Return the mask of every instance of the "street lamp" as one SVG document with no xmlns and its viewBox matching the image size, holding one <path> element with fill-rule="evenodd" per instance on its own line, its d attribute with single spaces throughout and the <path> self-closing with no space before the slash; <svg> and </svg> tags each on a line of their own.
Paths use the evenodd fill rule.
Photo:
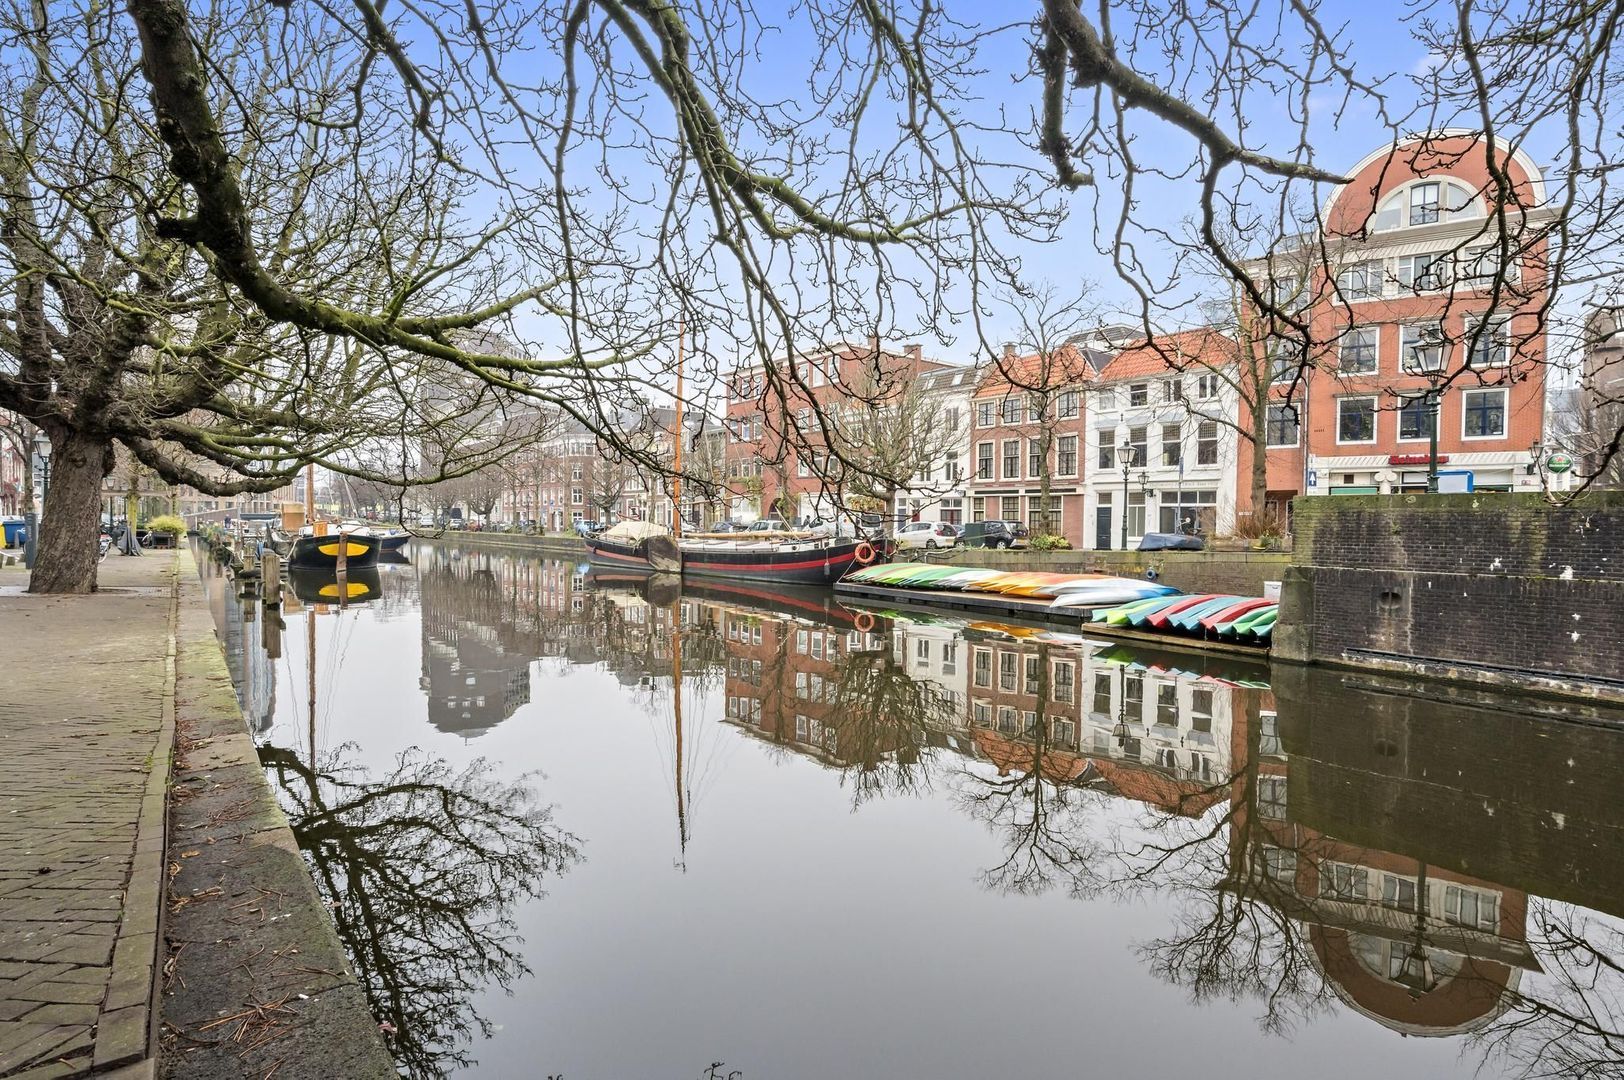
<svg viewBox="0 0 1624 1080">
<path fill-rule="evenodd" d="M 1142 469 L 1139 475 L 1139 487 L 1142 497 L 1142 503 L 1147 520 L 1146 525 L 1142 532 L 1149 530 L 1148 514 L 1150 501 L 1150 495 L 1153 487 L 1148 477 L 1148 469 Z"/>
<path fill-rule="evenodd" d="M 1125 442 L 1117 449 L 1122 462 L 1123 474 L 1123 497 L 1121 511 L 1121 550 L 1127 550 L 1128 544 L 1128 518 L 1129 474 L 1134 458 L 1134 448 L 1132 444 Z"/>
<path fill-rule="evenodd" d="M 1442 388 L 1446 375 L 1441 365 L 1434 367 L 1429 367 L 1425 373 L 1429 383 L 1427 398 L 1430 433 L 1430 451 L 1429 455 L 1427 489 L 1429 493 L 1438 493 L 1438 450 Z"/>
</svg>

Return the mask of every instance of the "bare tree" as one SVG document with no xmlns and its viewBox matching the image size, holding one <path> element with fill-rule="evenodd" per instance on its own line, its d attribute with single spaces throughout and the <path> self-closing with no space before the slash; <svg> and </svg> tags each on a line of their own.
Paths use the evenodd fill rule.
<svg viewBox="0 0 1624 1080">
<path fill-rule="evenodd" d="M 1053 489 L 1057 430 L 1068 420 L 1080 428 L 1084 393 L 1096 373 L 1080 344 L 1085 330 L 1099 324 L 1099 309 L 1093 300 L 1094 286 L 1084 281 L 1074 295 L 1062 295 L 1052 283 L 1010 290 L 1007 300 L 1016 320 L 1017 337 L 995 353 L 991 375 L 1007 384 L 1014 396 L 1021 399 L 1016 406 L 1022 418 L 1036 433 L 1037 451 L 1030 456 L 1037 462 L 1041 511 L 1040 534 L 1051 534 L 1053 522 Z M 1079 461 L 1072 472 L 1080 476 L 1083 469 Z"/>
<path fill-rule="evenodd" d="M 936 466 L 961 449 L 962 433 L 943 424 L 935 397 L 928 392 L 920 365 L 906 362 L 889 362 L 881 357 L 851 383 L 849 402 L 831 411 L 828 424 L 831 453 L 822 458 L 834 468 L 825 478 L 841 498 L 862 500 L 856 506 L 890 512 L 895 505 L 898 491 L 906 486 L 931 498 L 951 489 L 955 482 L 947 476 L 934 477 Z M 863 462 L 862 469 L 846 469 L 844 462 Z"/>
</svg>

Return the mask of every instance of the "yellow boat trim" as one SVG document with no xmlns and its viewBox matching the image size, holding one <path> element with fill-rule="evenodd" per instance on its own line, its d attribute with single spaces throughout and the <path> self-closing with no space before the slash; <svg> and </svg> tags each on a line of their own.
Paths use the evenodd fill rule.
<svg viewBox="0 0 1624 1080">
<path fill-rule="evenodd" d="M 366 594 L 370 591 L 368 584 L 357 582 L 345 582 L 345 598 L 352 598 Z M 317 594 L 324 597 L 336 597 L 340 594 L 337 582 L 321 586 Z"/>
<path fill-rule="evenodd" d="M 370 549 L 365 545 L 352 542 L 345 542 L 344 547 L 346 556 L 357 556 L 365 554 Z M 322 554 L 336 557 L 339 551 L 339 543 L 335 542 L 330 544 L 318 545 L 318 549 Z"/>
</svg>

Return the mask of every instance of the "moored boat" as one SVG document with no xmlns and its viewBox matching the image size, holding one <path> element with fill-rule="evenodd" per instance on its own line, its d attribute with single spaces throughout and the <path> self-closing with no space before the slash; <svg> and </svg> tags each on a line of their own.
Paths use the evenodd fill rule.
<svg viewBox="0 0 1624 1080">
<path fill-rule="evenodd" d="M 592 562 L 601 565 L 646 569 L 676 573 L 680 568 L 680 558 L 676 543 L 667 530 L 647 522 L 623 521 L 601 533 L 583 538 Z"/>
<path fill-rule="evenodd" d="M 876 553 L 872 545 L 861 539 L 836 537 L 761 541 L 757 542 L 706 539 L 684 540 L 680 544 L 682 574 L 687 575 L 718 577 L 807 585 L 834 584 L 852 570 L 874 560 Z"/>
<path fill-rule="evenodd" d="M 322 532 L 308 531 L 294 537 L 287 556 L 288 567 L 302 569 L 318 569 L 336 572 L 340 565 L 340 555 L 346 569 L 376 566 L 380 548 L 379 538 L 368 531 L 353 532 L 341 531 Z"/>
</svg>

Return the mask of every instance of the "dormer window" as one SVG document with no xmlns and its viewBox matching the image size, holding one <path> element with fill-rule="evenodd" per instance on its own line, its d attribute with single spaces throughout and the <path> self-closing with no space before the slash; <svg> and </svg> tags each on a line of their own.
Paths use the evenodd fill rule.
<svg viewBox="0 0 1624 1080">
<path fill-rule="evenodd" d="M 1390 194 L 1379 205 L 1373 224 L 1375 232 L 1483 217 L 1483 208 L 1477 196 L 1464 185 L 1452 180 L 1426 180 L 1412 183 Z"/>
</svg>

